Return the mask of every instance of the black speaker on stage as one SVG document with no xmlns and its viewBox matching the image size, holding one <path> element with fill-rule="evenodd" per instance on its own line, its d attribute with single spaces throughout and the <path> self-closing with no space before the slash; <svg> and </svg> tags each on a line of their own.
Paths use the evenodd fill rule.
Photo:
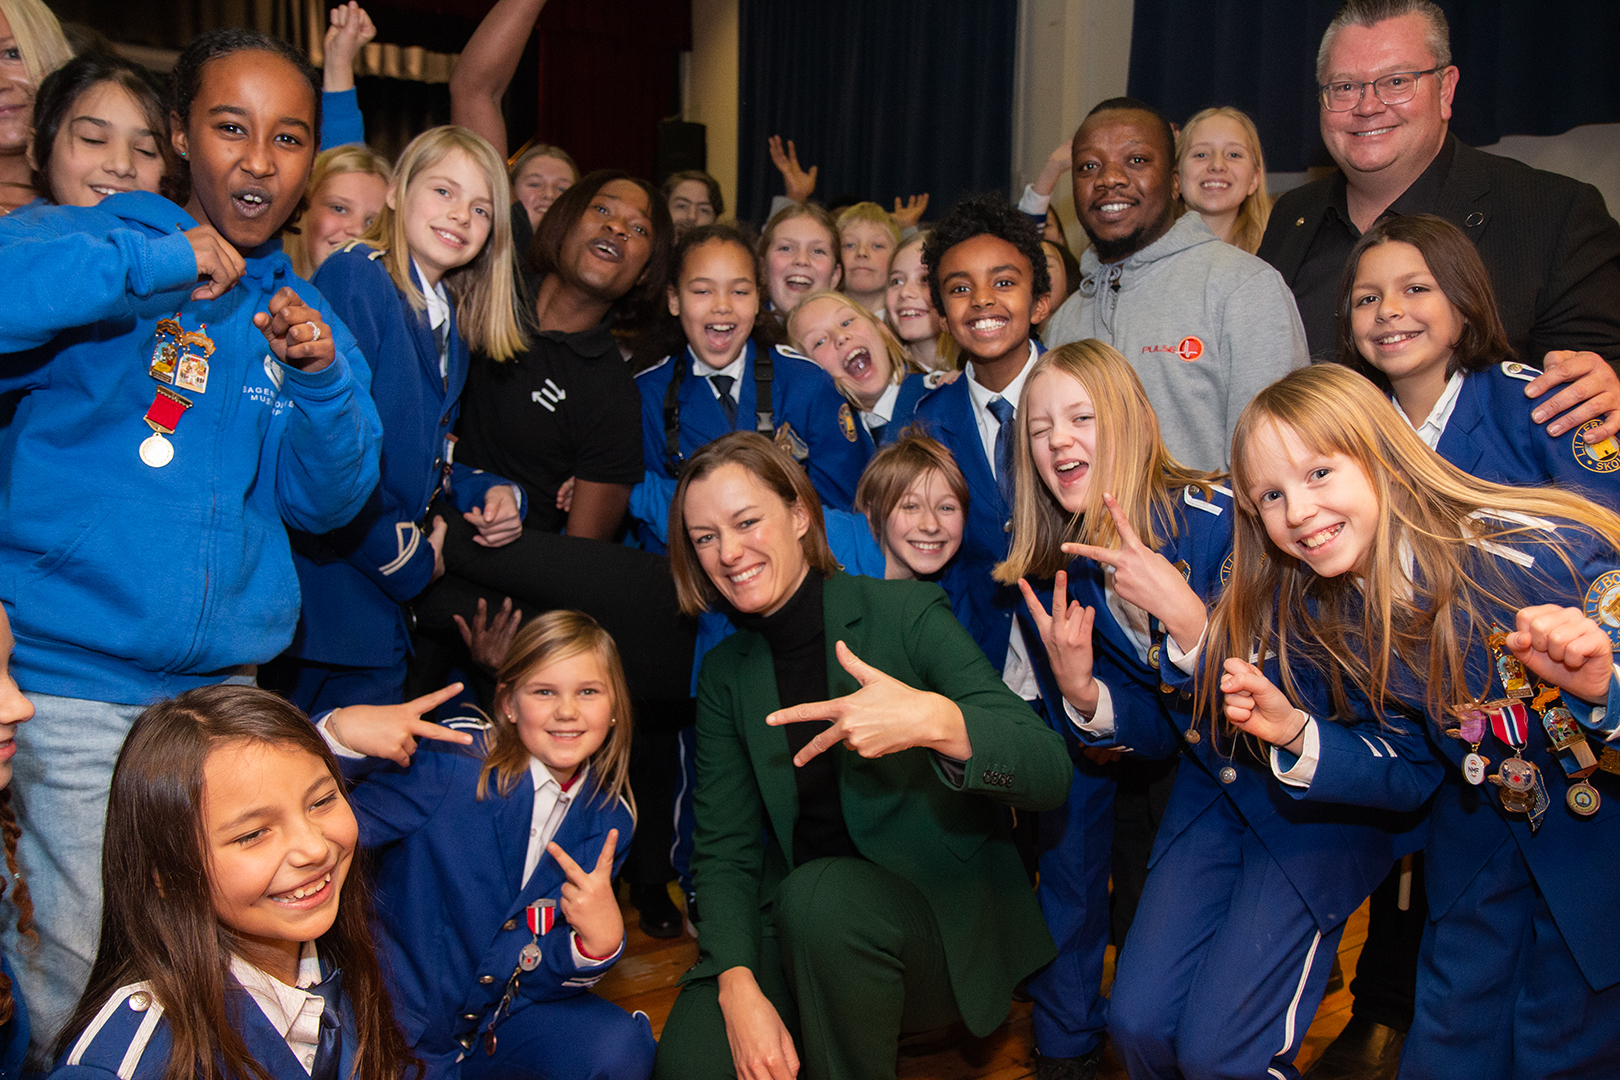
<svg viewBox="0 0 1620 1080">
<path fill-rule="evenodd" d="M 658 124 L 657 145 L 657 171 L 656 182 L 660 184 L 671 174 L 687 170 L 706 171 L 706 125 L 671 119 L 662 121 Z"/>
</svg>

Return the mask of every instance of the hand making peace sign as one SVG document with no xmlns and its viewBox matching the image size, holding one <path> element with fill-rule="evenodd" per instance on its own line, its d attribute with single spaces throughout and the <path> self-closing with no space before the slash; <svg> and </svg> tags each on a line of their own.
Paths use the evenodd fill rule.
<svg viewBox="0 0 1620 1080">
<path fill-rule="evenodd" d="M 608 958 L 617 950 L 624 937 L 624 924 L 612 886 L 612 879 L 618 829 L 610 829 L 594 868 L 588 874 L 554 841 L 548 843 L 547 850 L 563 869 L 566 879 L 560 890 L 560 906 L 563 917 L 578 936 L 580 950 L 591 958 Z"/>
<path fill-rule="evenodd" d="M 1093 676 L 1092 634 L 1096 611 L 1069 600 L 1067 574 L 1060 570 L 1055 577 L 1051 613 L 1047 611 L 1027 581 L 1021 578 L 1018 585 L 1046 649 L 1053 675 L 1064 698 L 1088 718 L 1094 714 L 1099 702 L 1099 692 Z"/>
<path fill-rule="evenodd" d="M 862 686 L 855 693 L 827 701 L 802 704 L 767 715 L 766 724 L 773 726 L 820 720 L 832 720 L 831 726 L 816 735 L 794 758 L 794 766 L 801 766 L 840 742 L 864 758 L 875 758 L 914 747 L 922 746 L 959 760 L 972 758 L 972 747 L 960 707 L 940 694 L 917 690 L 862 661 L 840 639 L 834 648 L 839 662 Z"/>
<path fill-rule="evenodd" d="M 1161 554 L 1144 546 L 1111 493 L 1103 493 L 1104 503 L 1114 521 L 1121 545 L 1116 549 L 1073 543 L 1062 544 L 1063 552 L 1092 560 L 1112 571 L 1115 590 L 1121 598 L 1159 618 L 1182 652 L 1190 651 L 1199 643 L 1207 618 L 1205 605 L 1178 570 Z"/>
</svg>

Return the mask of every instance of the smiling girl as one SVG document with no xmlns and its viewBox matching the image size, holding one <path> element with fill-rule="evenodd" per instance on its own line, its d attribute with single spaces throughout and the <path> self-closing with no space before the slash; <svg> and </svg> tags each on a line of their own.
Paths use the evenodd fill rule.
<svg viewBox="0 0 1620 1080">
<path fill-rule="evenodd" d="M 1037 1045 L 1045 1058 L 1090 1060 L 1099 1052 L 1105 1014 L 1100 995 L 1103 957 L 1110 933 L 1108 883 L 1117 775 L 1097 766 L 1103 752 L 1129 748 L 1141 757 L 1173 757 L 1179 732 L 1190 728 L 1191 697 L 1161 694 L 1160 662 L 1196 648 L 1230 542 L 1230 495 L 1213 476 L 1184 467 L 1167 452 L 1140 380 L 1122 355 L 1104 342 L 1089 339 L 1046 352 L 1032 366 L 1019 401 L 1012 546 L 995 577 L 1020 587 L 1026 604 L 1018 616 L 1038 677 L 1048 722 L 1065 736 L 1074 768 L 1068 801 L 1062 812 L 1042 817 L 1039 898 L 1061 955 L 1058 964 L 1031 983 Z"/>
<path fill-rule="evenodd" d="M 816 205 L 805 203 L 786 207 L 771 218 L 762 233 L 759 245 L 759 275 L 764 284 L 768 309 L 783 318 L 805 296 L 812 292 L 837 288 L 843 279 L 837 226 L 825 210 Z"/>
<path fill-rule="evenodd" d="M 646 1080 L 655 1044 L 645 1014 L 631 1015 L 586 991 L 610 969 L 624 948 L 625 928 L 611 883 L 630 844 L 636 812 L 628 781 L 632 720 L 627 686 L 613 639 L 589 615 L 554 610 L 528 622 L 515 636 L 498 670 L 493 718 L 470 748 L 430 742 L 406 769 L 371 758 L 352 771 L 371 770 L 353 792 L 363 846 L 382 848 L 376 888 L 395 991 L 412 1047 L 427 1061 L 429 1078 L 514 1078 Z M 415 709 L 388 710 L 410 726 Z"/>
<path fill-rule="evenodd" d="M 403 688 L 410 636 L 402 609 L 444 571 L 443 524 L 425 525 L 429 508 L 439 496 L 465 516 L 488 547 L 509 543 L 521 533 L 522 492 L 501 476 L 453 463 L 446 433 L 455 422 L 469 363 L 469 346 L 504 360 L 524 344 L 516 308 L 504 168 L 487 142 L 465 129 L 448 126 L 427 131 L 407 145 L 379 216 L 362 240 L 327 259 L 314 280 L 352 331 L 372 370 L 371 394 L 384 425 L 383 481 L 362 512 L 335 534 L 300 537 L 296 562 L 305 599 L 299 633 L 292 644 L 291 700 L 312 714 L 350 704 L 399 701 Z"/>
<path fill-rule="evenodd" d="M 0 467 L 11 503 L 0 530 L 0 558 L 18 641 L 16 669 L 40 713 L 23 740 L 48 769 L 20 780 L 23 861 L 29 865 L 44 940 L 18 972 L 47 1029 L 54 1031 L 80 992 L 93 952 L 104 801 L 81 793 L 105 792 L 119 744 L 146 702 L 187 688 L 251 676 L 243 668 L 270 660 L 290 642 L 301 603 L 286 528 L 324 534 L 353 518 L 377 484 L 380 423 L 364 388 L 366 361 L 318 291 L 295 276 L 275 237 L 302 197 L 320 121 L 317 76 L 291 47 L 247 31 L 206 33 L 181 55 L 174 70 L 172 144 L 188 169 L 192 194 L 185 209 L 147 191 L 115 195 L 94 207 L 43 207 L 0 219 L 0 268 L 13 286 L 0 301 L 0 350 L 17 354 L 0 384 L 25 394 L 0 443 Z"/>
<path fill-rule="evenodd" d="M 809 295 L 789 314 L 786 325 L 790 342 L 827 372 L 861 415 L 865 427 L 878 445 L 893 441 L 910 422 L 918 400 L 933 387 L 925 374 L 911 370 L 901 345 L 879 318 L 841 293 L 826 291 Z"/>
<path fill-rule="evenodd" d="M 336 762 L 304 715 L 266 691 L 224 684 L 192 690 L 146 709 L 131 729 L 111 782 L 102 883 L 105 900 L 97 956 L 88 987 L 58 1041 L 56 1078 L 217 1079 L 255 1075 L 281 1080 L 333 1077 L 373 1080 L 401 1076 L 413 1059 L 397 1027 L 372 940 L 372 912 L 364 891 L 349 886 L 358 830 Z"/>
<path fill-rule="evenodd" d="M 872 451 L 871 439 L 857 425 L 850 405 L 841 398 L 830 376 L 800 355 L 758 344 L 751 338 L 760 304 L 753 253 L 747 239 L 731 225 L 711 225 L 689 231 L 676 248 L 668 294 L 669 312 L 678 319 L 687 347 L 635 377 L 641 394 L 644 461 L 647 471 L 674 480 L 683 462 L 707 442 L 733 431 L 767 431 L 804 466 L 822 501 L 842 510 L 851 508 L 858 479 Z M 769 391 L 768 402 L 758 399 L 762 390 Z M 654 535 L 648 542 L 662 548 Z"/>
<path fill-rule="evenodd" d="M 32 157 L 37 166 L 35 183 L 44 197 L 59 205 L 94 206 L 107 196 L 129 191 L 157 192 L 177 161 L 168 139 L 166 111 L 159 82 L 148 70 L 127 60 L 95 53 L 75 58 L 45 78 L 35 101 Z"/>
<path fill-rule="evenodd" d="M 1457 467 L 1489 481 L 1512 484 L 1560 483 L 1613 508 L 1620 504 L 1620 487 L 1607 462 L 1620 453 L 1613 440 L 1589 447 L 1582 433 L 1598 424 L 1590 421 L 1571 436 L 1551 437 L 1530 416 L 1541 403 L 1524 398 L 1523 387 L 1541 372 L 1515 360 L 1502 325 L 1488 273 L 1472 243 L 1456 226 L 1431 214 L 1387 217 L 1363 234 L 1351 254 L 1340 288 L 1339 362 L 1363 374 L 1388 395 L 1424 441 Z"/>
<path fill-rule="evenodd" d="M 393 170 L 382 156 L 362 144 L 349 144 L 325 150 L 317 157 L 308 186 L 308 208 L 296 223 L 296 231 L 290 228 L 283 244 L 299 276 L 311 280 L 326 258 L 373 227 L 384 206 Z"/>
<path fill-rule="evenodd" d="M 943 322 L 932 305 L 927 270 L 922 261 L 922 251 L 930 230 L 921 230 L 902 242 L 892 259 L 884 303 L 884 319 L 904 348 L 907 358 L 913 366 L 925 372 L 954 369 L 953 340 L 943 332 Z"/>
<path fill-rule="evenodd" d="M 1269 749 L 1269 766 L 1295 804 L 1319 813 L 1337 803 L 1400 811 L 1421 806 L 1438 783 L 1427 825 L 1426 873 L 1430 915 L 1419 960 L 1415 1018 L 1403 1050 L 1403 1076 L 1604 1076 L 1620 1046 L 1620 964 L 1613 949 L 1580 928 L 1588 911 L 1620 904 L 1620 878 L 1588 868 L 1612 865 L 1619 786 L 1597 760 L 1613 734 L 1620 690 L 1612 662 L 1620 516 L 1557 488 L 1516 489 L 1473 479 L 1429 450 L 1376 388 L 1340 366 L 1322 365 L 1296 372 L 1258 394 L 1239 420 L 1233 458 L 1239 511 L 1231 583 L 1212 616 L 1203 666 L 1207 679 L 1219 679 L 1227 720 Z M 1396 739 L 1394 726 L 1364 720 L 1393 713 L 1421 733 L 1456 767 L 1434 777 Z M 1315 708 L 1298 685 L 1315 672 L 1331 692 Z M 1257 652 L 1277 654 L 1265 673 L 1245 660 Z"/>
<path fill-rule="evenodd" d="M 1270 216 L 1271 202 L 1258 132 L 1252 120 L 1242 111 L 1229 107 L 1208 108 L 1194 115 L 1181 130 L 1176 139 L 1176 173 L 1179 195 L 1188 208 L 1198 213 L 1218 238 L 1252 254 L 1257 250 Z"/>
</svg>

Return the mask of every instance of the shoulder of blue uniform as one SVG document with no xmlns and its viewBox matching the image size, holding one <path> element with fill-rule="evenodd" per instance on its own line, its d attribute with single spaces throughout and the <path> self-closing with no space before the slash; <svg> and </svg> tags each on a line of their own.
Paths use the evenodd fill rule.
<svg viewBox="0 0 1620 1080">
<path fill-rule="evenodd" d="M 59 1063 L 59 1067 L 76 1065 L 104 1069 L 121 1077 L 159 1073 L 167 1060 L 169 1041 L 166 1025 L 162 1025 L 163 1007 L 154 997 L 149 983 L 139 982 L 122 987 L 113 993 L 80 1035 Z M 152 1054 L 151 1066 L 144 1070 L 140 1068 L 143 1058 Z"/>
<path fill-rule="evenodd" d="M 1539 369 L 1518 361 L 1506 361 L 1499 364 L 1494 370 L 1498 370 L 1507 377 L 1529 383 L 1544 373 Z"/>
<path fill-rule="evenodd" d="M 810 363 L 815 363 L 809 357 L 790 346 L 786 344 L 773 346 L 773 351 L 778 355 Z"/>
<path fill-rule="evenodd" d="M 1530 530 L 1545 534 L 1548 540 L 1555 538 L 1564 522 L 1508 510 L 1482 508 L 1469 515 L 1470 519 L 1480 522 L 1488 528 L 1497 528 Z M 1535 565 L 1536 557 L 1532 552 L 1519 545 L 1501 543 L 1476 537 L 1471 543 L 1477 548 L 1528 569 Z"/>
<path fill-rule="evenodd" d="M 638 380 L 640 380 L 656 372 L 658 372 L 670 366 L 674 357 L 671 355 L 665 357 L 654 364 L 636 373 L 634 377 Z"/>
<path fill-rule="evenodd" d="M 481 762 L 494 744 L 494 724 L 481 716 L 462 716 L 441 721 L 441 726 L 473 736 L 473 742 L 465 746 L 455 743 L 438 740 L 424 740 L 419 743 L 418 750 L 470 758 Z"/>
</svg>

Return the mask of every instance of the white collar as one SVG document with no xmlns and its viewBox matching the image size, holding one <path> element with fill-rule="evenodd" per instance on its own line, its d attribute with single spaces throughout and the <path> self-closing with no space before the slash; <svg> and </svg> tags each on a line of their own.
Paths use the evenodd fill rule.
<svg viewBox="0 0 1620 1080">
<path fill-rule="evenodd" d="M 315 942 L 305 942 L 302 947 L 295 987 L 288 986 L 236 954 L 231 957 L 230 972 L 256 1002 L 280 1035 L 286 1039 L 311 998 L 321 1003 L 321 997 L 305 989 L 323 981 Z"/>
<path fill-rule="evenodd" d="M 581 765 L 568 789 L 564 791 L 561 784 L 557 781 L 547 766 L 537 758 L 530 754 L 529 759 L 529 769 L 535 790 L 539 792 L 548 782 L 556 789 L 558 798 L 570 802 L 574 794 L 578 792 L 585 781 L 589 770 L 589 763 Z"/>
<path fill-rule="evenodd" d="M 1029 371 L 1038 355 L 1035 343 L 1032 338 L 1029 343 L 1029 354 L 1025 364 L 1014 378 L 1000 391 L 992 391 L 980 384 L 976 378 L 974 365 L 970 362 L 966 365 L 965 375 L 971 399 L 979 413 L 988 413 L 988 407 L 991 400 L 996 397 L 1002 397 L 1017 407 L 1023 386 Z"/>
<path fill-rule="evenodd" d="M 691 371 L 694 376 L 707 379 L 719 375 L 730 376 L 733 380 L 733 395 L 737 395 L 748 352 L 748 342 L 744 346 L 735 359 L 724 367 L 716 369 L 699 359 L 695 351 L 688 346 L 687 352 L 692 364 Z"/>
<path fill-rule="evenodd" d="M 890 382 L 872 408 L 862 414 L 863 421 L 868 429 L 885 425 L 892 419 L 900 388 L 900 384 Z"/>
<path fill-rule="evenodd" d="M 1451 375 L 1441 395 L 1422 424 L 1414 424 L 1395 397 L 1391 394 L 1391 399 L 1399 415 L 1408 422 L 1431 449 L 1435 449 L 1445 431 L 1457 403 L 1464 380 L 1463 372 L 1459 371 Z"/>
<path fill-rule="evenodd" d="M 412 257 L 412 269 L 416 276 L 418 285 L 422 291 L 427 305 L 426 309 L 431 328 L 435 330 L 450 317 L 450 311 L 448 297 L 442 279 L 431 288 L 427 287 L 425 277 L 417 261 Z"/>
</svg>

